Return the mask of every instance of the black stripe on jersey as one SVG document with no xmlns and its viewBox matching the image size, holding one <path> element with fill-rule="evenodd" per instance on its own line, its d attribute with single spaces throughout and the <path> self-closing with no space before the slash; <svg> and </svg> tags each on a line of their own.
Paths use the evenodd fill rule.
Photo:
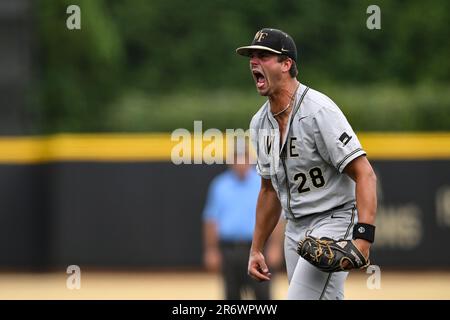
<svg viewBox="0 0 450 320">
<path fill-rule="evenodd" d="M 259 144 L 259 132 L 257 132 L 256 135 L 257 139 L 256 143 L 257 149 L 257 161 L 256 163 L 258 168 L 261 173 L 263 173 L 263 172 L 259 163 L 259 149 L 260 151 Z M 264 125 L 264 117 L 261 122 L 261 127 L 265 126 Z M 270 125 L 270 120 L 269 120 L 267 112 L 266 113 L 267 120 L 269 123 Z M 260 129 L 257 130 L 260 131 Z"/>
<path fill-rule="evenodd" d="M 349 225 L 345 235 L 344 238 L 345 240 L 348 236 L 350 231 L 353 224 L 354 224 L 355 214 L 356 205 L 354 205 L 352 209 L 352 216 L 351 221 Z"/>
<path fill-rule="evenodd" d="M 344 158 L 341 162 L 338 163 L 337 169 L 339 170 L 343 163 L 350 157 L 356 153 L 360 151 L 364 151 L 360 148 L 359 148 L 355 150 L 349 154 L 345 157 Z"/>
<path fill-rule="evenodd" d="M 282 163 L 285 175 L 286 185 L 287 200 L 287 204 L 289 212 L 295 220 L 295 214 L 294 214 L 290 204 L 291 200 L 291 187 L 289 182 L 289 178 L 287 168 L 285 162 L 286 158 L 283 158 L 283 151 L 285 151 L 284 144 L 282 150 L 280 150 L 280 159 Z M 297 101 L 296 109 L 294 109 L 290 119 L 289 128 L 286 137 L 286 142 L 289 138 L 289 131 L 291 130 L 294 117 L 300 106 L 306 94 L 310 87 L 306 87 L 301 96 L 298 102 Z M 287 152 L 284 152 L 284 156 L 285 154 L 287 157 Z"/>
<path fill-rule="evenodd" d="M 275 172 L 274 176 L 275 176 L 276 183 L 277 187 L 277 193 L 279 201 L 281 202 L 280 188 L 280 184 L 279 182 L 277 173 Z M 275 129 L 268 116 L 268 111 L 266 114 L 267 120 L 272 129 Z M 291 213 L 293 216 L 292 212 Z"/>
<path fill-rule="evenodd" d="M 256 141 L 256 145 L 257 151 L 256 149 L 257 155 L 257 159 L 256 164 L 259 170 L 259 172 L 263 173 L 262 172 L 261 167 L 260 168 L 259 161 L 259 137 L 257 132 L 256 134 L 257 139 Z"/>
<path fill-rule="evenodd" d="M 296 105 L 291 115 L 289 125 L 287 128 L 288 130 L 286 136 L 286 140 L 282 143 L 284 143 L 281 148 L 280 150 L 280 154 L 282 152 L 286 145 L 286 143 L 289 139 L 290 136 L 289 131 L 291 131 L 292 125 L 293 120 L 302 103 L 305 96 L 309 89 L 309 87 L 306 87 Z"/>
<path fill-rule="evenodd" d="M 309 87 L 306 87 L 302 94 L 302 95 L 299 100 L 292 114 L 290 122 L 290 128 L 291 126 L 295 115 L 299 109 L 301 104 L 302 103 L 305 96 L 309 89 Z"/>
</svg>

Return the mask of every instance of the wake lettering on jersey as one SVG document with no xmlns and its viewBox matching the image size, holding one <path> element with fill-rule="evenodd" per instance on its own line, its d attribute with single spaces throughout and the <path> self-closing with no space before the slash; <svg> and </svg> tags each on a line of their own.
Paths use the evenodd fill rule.
<svg viewBox="0 0 450 320">
<path fill-rule="evenodd" d="M 271 154 L 271 150 L 273 143 L 275 137 L 273 136 L 266 136 L 266 152 L 267 154 Z"/>
<path fill-rule="evenodd" d="M 296 151 L 295 141 L 297 141 L 297 137 L 289 137 L 288 140 L 289 141 L 288 144 L 289 146 L 288 151 L 289 151 L 288 156 L 289 158 L 298 157 L 299 157 L 299 155 Z M 276 137 L 272 136 L 265 136 L 266 153 L 269 155 L 271 155 L 272 148 L 274 139 Z"/>
<path fill-rule="evenodd" d="M 299 157 L 299 154 L 297 153 L 295 153 L 295 148 L 294 141 L 298 140 L 297 139 L 297 137 L 290 137 L 289 140 L 289 157 Z"/>
</svg>

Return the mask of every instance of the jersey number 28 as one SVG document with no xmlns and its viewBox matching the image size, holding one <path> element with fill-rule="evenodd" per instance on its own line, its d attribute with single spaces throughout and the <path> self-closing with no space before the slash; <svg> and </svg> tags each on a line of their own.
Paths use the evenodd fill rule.
<svg viewBox="0 0 450 320">
<path fill-rule="evenodd" d="M 320 168 L 316 167 L 309 170 L 309 174 L 310 180 L 311 180 L 314 187 L 319 188 L 324 186 L 325 185 L 325 181 Z M 306 183 L 308 179 L 307 175 L 301 172 L 294 175 L 294 181 L 298 181 L 300 178 L 300 184 L 298 188 L 298 192 L 301 193 L 310 191 L 310 188 L 305 186 Z"/>
</svg>

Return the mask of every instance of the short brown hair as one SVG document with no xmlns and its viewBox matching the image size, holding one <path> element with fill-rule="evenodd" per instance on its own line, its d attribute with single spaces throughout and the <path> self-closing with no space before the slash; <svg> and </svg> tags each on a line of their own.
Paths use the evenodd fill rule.
<svg viewBox="0 0 450 320">
<path fill-rule="evenodd" d="M 298 71 L 297 66 L 295 61 L 291 59 L 292 61 L 291 68 L 289 69 L 289 73 L 292 78 L 296 78 L 298 74 Z M 289 58 L 287 55 L 279 55 L 278 58 L 278 62 L 282 62 Z"/>
</svg>

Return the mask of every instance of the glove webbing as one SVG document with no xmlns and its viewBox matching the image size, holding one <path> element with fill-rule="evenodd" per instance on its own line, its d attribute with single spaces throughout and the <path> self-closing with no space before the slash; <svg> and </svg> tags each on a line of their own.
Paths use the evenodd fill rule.
<svg viewBox="0 0 450 320">
<path fill-rule="evenodd" d="M 329 265 L 333 260 L 334 258 L 334 254 L 329 245 L 329 244 L 333 242 L 321 239 L 315 241 L 319 244 L 312 257 L 314 260 L 314 261 L 318 262 L 321 256 L 324 255 L 327 259 L 328 257 L 328 261 Z M 324 251 L 322 246 L 326 246 L 326 251 Z M 328 255 L 327 253 L 328 251 Z"/>
</svg>

